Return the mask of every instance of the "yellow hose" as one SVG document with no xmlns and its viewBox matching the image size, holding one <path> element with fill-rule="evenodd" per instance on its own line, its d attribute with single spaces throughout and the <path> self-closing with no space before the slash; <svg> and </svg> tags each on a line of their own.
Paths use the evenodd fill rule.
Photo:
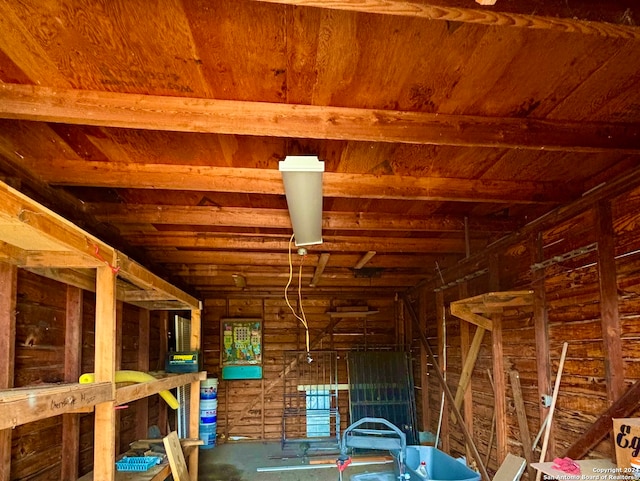
<svg viewBox="0 0 640 481">
<path fill-rule="evenodd" d="M 115 372 L 115 382 L 145 382 L 158 380 L 156 378 L 147 373 L 138 371 L 128 370 L 120 370 Z M 159 391 L 159 394 L 167 403 L 172 409 L 176 410 L 179 406 L 177 399 L 173 396 L 171 392 L 167 390 Z M 91 383 L 95 382 L 95 373 L 87 373 L 80 376 L 79 381 L 82 384 Z"/>
</svg>

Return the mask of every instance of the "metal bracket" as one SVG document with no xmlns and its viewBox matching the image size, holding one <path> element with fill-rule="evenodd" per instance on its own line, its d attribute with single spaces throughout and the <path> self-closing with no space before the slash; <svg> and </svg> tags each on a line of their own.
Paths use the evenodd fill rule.
<svg viewBox="0 0 640 481">
<path fill-rule="evenodd" d="M 533 264 L 529 267 L 533 271 L 545 268 L 558 263 L 583 255 L 597 250 L 598 246 L 597 242 L 584 246 L 560 255 L 555 256 L 551 258 L 538 263 Z"/>
<path fill-rule="evenodd" d="M 434 292 L 437 292 L 445 290 L 451 287 L 454 287 L 462 283 L 483 275 L 489 272 L 488 268 L 485 268 L 455 280 L 447 284 L 440 287 L 434 289 Z"/>
</svg>

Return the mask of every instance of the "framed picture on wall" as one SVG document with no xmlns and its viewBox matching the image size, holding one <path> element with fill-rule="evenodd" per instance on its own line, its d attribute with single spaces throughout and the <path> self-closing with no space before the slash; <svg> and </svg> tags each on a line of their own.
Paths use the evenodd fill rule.
<svg viewBox="0 0 640 481">
<path fill-rule="evenodd" d="M 222 318 L 221 323 L 221 355 L 222 379 L 261 379 L 263 354 L 262 341 L 262 320 L 250 318 Z"/>
</svg>

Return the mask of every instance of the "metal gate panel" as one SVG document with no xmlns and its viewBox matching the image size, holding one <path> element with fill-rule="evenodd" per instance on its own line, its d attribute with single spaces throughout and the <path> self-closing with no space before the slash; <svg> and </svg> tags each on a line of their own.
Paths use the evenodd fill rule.
<svg viewBox="0 0 640 481">
<path fill-rule="evenodd" d="M 386 419 L 405 433 L 407 437 L 407 444 L 418 444 L 417 420 L 413 379 L 409 354 L 405 352 L 387 351 L 348 352 L 349 399 L 350 403 L 350 424 L 366 417 Z"/>
</svg>

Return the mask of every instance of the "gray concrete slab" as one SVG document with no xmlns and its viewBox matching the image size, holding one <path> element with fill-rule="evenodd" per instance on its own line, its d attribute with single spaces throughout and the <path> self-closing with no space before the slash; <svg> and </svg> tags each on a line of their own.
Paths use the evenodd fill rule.
<svg viewBox="0 0 640 481">
<path fill-rule="evenodd" d="M 308 461 L 301 458 L 275 459 L 284 456 L 279 442 L 238 442 L 222 444 L 211 449 L 201 450 L 199 458 L 199 481 L 338 481 L 339 477 L 338 471 L 334 464 L 327 465 L 330 467 L 299 470 L 287 469 L 309 466 Z M 348 466 L 343 475 L 343 481 L 349 481 L 352 475 L 366 473 L 393 472 L 393 464 L 363 466 Z M 273 472 L 258 472 L 256 468 L 277 467 L 286 469 Z M 321 457 L 333 459 L 333 454 Z M 380 452 L 381 456 L 388 453 Z M 372 476 L 373 481 L 377 476 Z"/>
</svg>

